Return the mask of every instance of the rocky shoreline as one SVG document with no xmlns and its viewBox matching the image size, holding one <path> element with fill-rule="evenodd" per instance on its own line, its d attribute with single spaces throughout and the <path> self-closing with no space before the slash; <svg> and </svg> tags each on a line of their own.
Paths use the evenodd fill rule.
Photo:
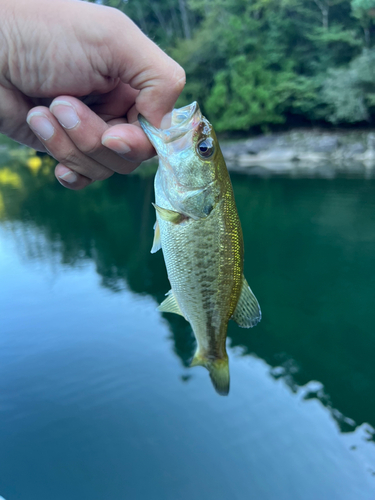
<svg viewBox="0 0 375 500">
<path fill-rule="evenodd" d="M 221 147 L 229 170 L 244 172 L 255 175 L 292 174 L 298 174 L 330 177 L 339 172 L 358 174 L 370 176 L 375 172 L 375 131 L 350 130 L 330 131 L 314 129 L 306 129 L 265 135 L 240 141 L 227 142 L 221 141 Z"/>
</svg>

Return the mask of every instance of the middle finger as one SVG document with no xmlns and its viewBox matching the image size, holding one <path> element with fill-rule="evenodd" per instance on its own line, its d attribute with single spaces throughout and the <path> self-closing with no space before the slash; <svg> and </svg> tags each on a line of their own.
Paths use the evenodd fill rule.
<svg viewBox="0 0 375 500">
<path fill-rule="evenodd" d="M 69 138 L 82 153 L 112 171 L 124 174 L 128 173 L 135 169 L 139 163 L 135 160 L 121 156 L 129 153 L 130 148 L 125 149 L 117 153 L 109 149 L 102 144 L 101 139 L 104 132 L 109 128 L 108 124 L 89 108 L 79 100 L 69 96 L 61 96 L 53 101 L 50 106 L 50 111 L 58 121 Z M 89 177 L 89 173 L 83 173 Z"/>
</svg>

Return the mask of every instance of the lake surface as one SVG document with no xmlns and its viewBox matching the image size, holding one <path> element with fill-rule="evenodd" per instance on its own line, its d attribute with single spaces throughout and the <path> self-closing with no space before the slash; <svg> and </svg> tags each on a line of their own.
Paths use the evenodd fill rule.
<svg viewBox="0 0 375 500">
<path fill-rule="evenodd" d="M 53 179 L 50 160 L 29 158 L 25 149 L 0 158 L 0 494 L 7 500 L 191 500 L 250 500 L 371 500 L 375 498 L 375 309 L 374 305 L 375 205 L 375 179 L 358 177 L 310 178 L 231 176 L 245 237 L 245 274 L 262 307 L 263 321 L 254 329 L 246 330 L 231 322 L 228 337 L 232 390 L 227 398 L 216 395 L 205 368 L 188 368 L 196 345 L 189 324 L 180 316 L 161 314 L 155 309 L 170 288 L 161 253 L 151 255 L 154 218 L 152 177 L 116 177 L 78 193 L 65 190 Z"/>
</svg>

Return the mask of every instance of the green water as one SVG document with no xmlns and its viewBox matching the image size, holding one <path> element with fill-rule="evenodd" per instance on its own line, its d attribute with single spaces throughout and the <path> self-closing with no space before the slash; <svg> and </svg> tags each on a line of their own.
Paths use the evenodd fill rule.
<svg viewBox="0 0 375 500">
<path fill-rule="evenodd" d="M 0 494 L 7 500 L 113 500 L 174 499 L 340 500 L 375 499 L 375 337 L 374 330 L 375 180 L 358 177 L 335 179 L 231 176 L 245 237 L 245 274 L 261 305 L 264 318 L 258 327 L 248 331 L 230 323 L 228 338 L 232 389 L 227 399 L 216 395 L 204 368 L 188 368 L 195 346 L 190 326 L 182 317 L 158 313 L 155 308 L 170 288 L 161 253 L 150 255 L 154 218 L 152 177 L 116 177 L 78 193 L 65 190 L 55 182 L 47 159 L 40 168 L 26 168 L 27 155 L 22 151 L 0 159 Z"/>
</svg>

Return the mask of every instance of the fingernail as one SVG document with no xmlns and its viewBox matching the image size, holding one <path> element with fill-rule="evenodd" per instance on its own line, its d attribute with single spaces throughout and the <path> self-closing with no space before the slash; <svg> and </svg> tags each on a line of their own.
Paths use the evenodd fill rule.
<svg viewBox="0 0 375 500">
<path fill-rule="evenodd" d="M 76 174 L 72 171 L 69 171 L 64 174 L 59 176 L 58 177 L 58 178 L 70 184 L 74 183 L 76 182 L 78 178 Z"/>
<path fill-rule="evenodd" d="M 49 140 L 53 136 L 54 132 L 54 128 L 50 121 L 43 114 L 39 112 L 35 112 L 28 115 L 27 119 L 27 123 L 34 132 L 44 140 Z"/>
<path fill-rule="evenodd" d="M 76 112 L 72 105 L 66 101 L 56 100 L 50 105 L 50 110 L 54 115 L 62 126 L 67 129 L 71 129 L 75 127 L 80 121 Z"/>
<path fill-rule="evenodd" d="M 162 129 L 167 129 L 171 127 L 172 119 L 172 113 L 167 113 L 163 118 L 161 122 L 160 127 Z"/>
<path fill-rule="evenodd" d="M 106 147 L 121 155 L 128 154 L 131 150 L 131 148 L 121 139 L 119 137 L 107 136 L 102 140 L 102 144 Z"/>
</svg>

